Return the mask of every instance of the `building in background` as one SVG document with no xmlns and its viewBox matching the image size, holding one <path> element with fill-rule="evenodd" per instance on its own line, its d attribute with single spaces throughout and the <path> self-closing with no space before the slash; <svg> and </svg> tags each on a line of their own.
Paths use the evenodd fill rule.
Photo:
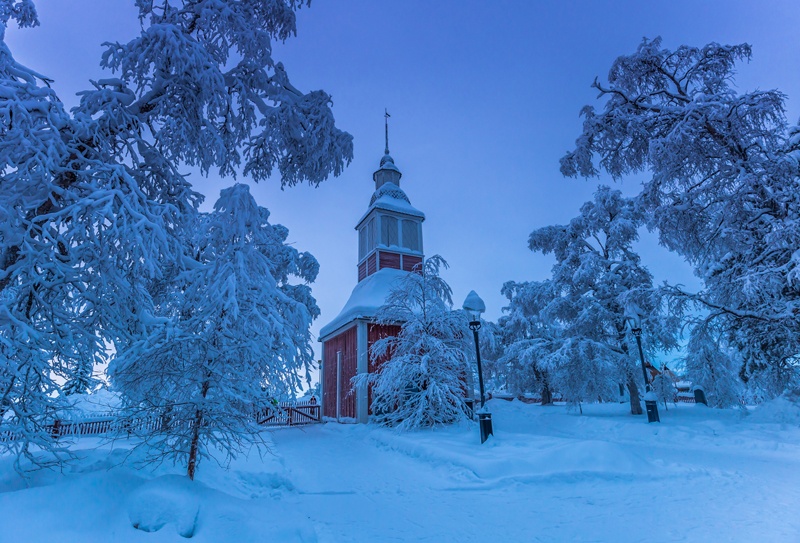
<svg viewBox="0 0 800 543">
<path fill-rule="evenodd" d="M 323 345 L 321 375 L 322 403 L 322 416 L 326 419 L 347 422 L 366 422 L 370 413 L 371 391 L 366 389 L 355 389 L 350 381 L 355 375 L 374 371 L 386 360 L 374 359 L 370 353 L 372 344 L 379 339 L 399 333 L 400 325 L 377 325 L 373 320 L 379 308 L 383 305 L 396 281 L 405 274 L 410 273 L 423 259 L 422 223 L 425 218 L 424 214 L 412 206 L 408 197 L 400 187 L 401 173 L 388 151 L 388 126 L 385 153 L 380 162 L 380 167 L 373 175 L 375 189 L 366 212 L 357 223 L 358 241 L 357 283 L 341 312 L 320 331 L 320 341 Z"/>
</svg>

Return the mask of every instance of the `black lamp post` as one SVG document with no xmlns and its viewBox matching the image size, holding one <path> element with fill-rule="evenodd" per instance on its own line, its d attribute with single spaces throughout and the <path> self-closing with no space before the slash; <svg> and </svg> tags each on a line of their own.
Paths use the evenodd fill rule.
<svg viewBox="0 0 800 543">
<path fill-rule="evenodd" d="M 485 305 L 483 301 L 474 291 L 470 291 L 462 306 L 470 319 L 469 326 L 473 333 L 475 345 L 478 373 L 480 393 L 481 406 L 478 412 L 481 440 L 481 444 L 487 440 L 489 435 L 493 435 L 493 430 L 491 414 L 485 407 L 485 392 L 480 353 L 478 331 L 481 327 L 480 316 L 485 310 Z"/>
<path fill-rule="evenodd" d="M 646 369 L 641 340 L 642 332 L 640 317 L 638 315 L 633 317 L 629 317 L 629 321 L 631 325 L 631 331 L 636 339 L 641 362 L 641 366 L 643 374 L 645 386 L 645 391 L 644 398 L 648 419 L 648 423 L 656 422 L 660 422 L 657 404 L 657 398 L 651 387 Z"/>
</svg>

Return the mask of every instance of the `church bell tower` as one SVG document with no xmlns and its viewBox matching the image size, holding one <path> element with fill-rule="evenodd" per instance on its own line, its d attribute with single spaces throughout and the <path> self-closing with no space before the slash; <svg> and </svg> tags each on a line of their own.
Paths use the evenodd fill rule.
<svg viewBox="0 0 800 543">
<path fill-rule="evenodd" d="M 358 254 L 358 282 L 382 269 L 389 268 L 412 271 L 415 266 L 421 263 L 423 257 L 422 224 L 425 218 L 424 214 L 412 206 L 408 197 L 400 187 L 402 174 L 389 153 L 388 134 L 388 113 L 386 113 L 386 134 L 384 155 L 380 161 L 380 167 L 372 174 L 376 189 L 371 198 L 368 210 L 357 223 L 359 249 Z"/>
<path fill-rule="evenodd" d="M 371 345 L 380 338 L 399 333 L 399 323 L 377 325 L 373 319 L 399 280 L 423 262 L 422 223 L 426 216 L 411 205 L 409 198 L 400 187 L 401 173 L 389 152 L 388 133 L 388 112 L 385 117 L 385 149 L 378 168 L 373 174 L 374 189 L 366 213 L 357 221 L 358 243 L 357 282 L 346 304 L 335 318 L 321 329 L 319 341 L 323 344 L 321 376 L 322 392 L 322 415 L 325 419 L 343 422 L 367 422 L 370 411 L 371 394 L 367 388 L 351 390 L 351 380 L 354 375 L 376 371 L 385 360 L 375 360 L 370 352 Z"/>
</svg>

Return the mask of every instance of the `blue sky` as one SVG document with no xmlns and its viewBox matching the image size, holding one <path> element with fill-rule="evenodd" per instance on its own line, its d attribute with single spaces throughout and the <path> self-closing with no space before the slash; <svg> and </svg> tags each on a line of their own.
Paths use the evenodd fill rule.
<svg viewBox="0 0 800 543">
<path fill-rule="evenodd" d="M 297 37 L 275 48 L 276 59 L 283 61 L 294 85 L 304 90 L 324 89 L 333 96 L 337 125 L 354 135 L 355 159 L 345 173 L 315 189 L 303 185 L 281 191 L 277 180 L 252 187 L 258 202 L 271 210 L 273 221 L 287 225 L 296 248 L 314 253 L 322 267 L 313 291 L 323 312 L 312 330 L 316 332 L 340 311 L 356 282 L 357 237 L 353 226 L 366 210 L 374 186 L 371 177 L 383 152 L 383 110 L 391 112 L 390 145 L 395 162 L 404 174 L 401 184 L 415 206 L 427 214 L 423 229 L 426 255 L 441 254 L 452 266 L 444 275 L 452 287 L 457 307 L 472 288 L 486 300 L 488 319 L 500 317 L 504 299 L 499 293 L 503 282 L 546 279 L 553 260 L 527 250 L 527 237 L 534 228 L 569 221 L 602 181 L 565 179 L 558 172 L 558 160 L 572 145 L 580 130 L 579 108 L 596 103 L 596 93 L 589 87 L 596 75 L 603 79 L 616 56 L 633 52 L 643 37 L 663 36 L 665 46 L 750 42 L 754 49 L 752 63 L 740 66 L 737 82 L 740 91 L 777 88 L 788 95 L 788 118 L 795 123 L 800 115 L 800 72 L 797 61 L 800 50 L 800 10 L 795 2 L 693 1 L 650 2 L 632 1 L 600 1 L 406 0 L 399 2 L 368 0 L 313 0 L 311 8 L 299 11 Z M 104 77 L 99 65 L 102 41 L 131 39 L 139 29 L 132 0 L 37 0 L 42 25 L 36 29 L 8 30 L 7 41 L 18 61 L 54 79 L 54 87 L 66 104 L 75 105 L 75 92 L 87 87 L 88 78 Z M 690 271 L 680 258 L 659 248 L 654 236 L 645 232 L 639 247 L 644 262 L 658 279 L 697 286 Z M 198 190 L 207 196 L 207 210 L 230 179 L 191 177 Z M 641 177 L 632 177 L 617 185 L 627 194 L 636 193 Z"/>
</svg>

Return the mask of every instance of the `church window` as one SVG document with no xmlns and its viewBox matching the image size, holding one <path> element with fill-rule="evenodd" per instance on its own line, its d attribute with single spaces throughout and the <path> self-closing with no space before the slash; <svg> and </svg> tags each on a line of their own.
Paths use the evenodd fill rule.
<svg viewBox="0 0 800 543">
<path fill-rule="evenodd" d="M 390 216 L 381 216 L 381 244 L 388 246 L 398 245 L 398 219 Z"/>
<path fill-rule="evenodd" d="M 416 221 L 406 220 L 402 220 L 402 246 L 413 251 L 421 251 L 421 247 L 418 224 Z"/>
<path fill-rule="evenodd" d="M 369 220 L 367 224 L 367 253 L 375 249 L 377 240 L 376 239 L 376 221 L 374 217 Z"/>
<path fill-rule="evenodd" d="M 359 229 L 359 261 L 366 257 L 367 252 L 367 232 L 366 226 Z"/>
<path fill-rule="evenodd" d="M 372 251 L 376 248 L 377 241 L 376 237 L 377 231 L 376 220 L 373 216 L 359 231 L 359 261 L 363 259 Z"/>
</svg>

